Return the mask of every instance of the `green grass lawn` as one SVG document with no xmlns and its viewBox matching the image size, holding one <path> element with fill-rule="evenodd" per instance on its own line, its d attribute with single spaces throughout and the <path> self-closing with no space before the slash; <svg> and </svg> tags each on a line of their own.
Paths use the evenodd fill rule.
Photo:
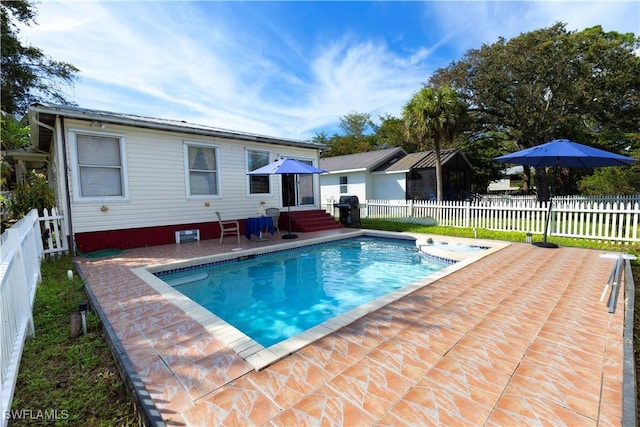
<svg viewBox="0 0 640 427">
<path fill-rule="evenodd" d="M 87 301 L 82 282 L 74 272 L 74 280 L 67 279 L 67 270 L 74 270 L 70 255 L 54 259 L 45 259 L 42 264 L 42 282 L 38 287 L 33 311 L 35 330 L 35 336 L 27 339 L 22 357 L 11 411 L 21 412 L 26 419 L 11 421 L 14 426 L 31 425 L 40 417 L 55 418 L 55 425 L 86 426 L 139 426 L 131 398 L 118 372 L 112 355 L 106 341 L 99 318 L 90 311 L 87 317 L 87 334 L 74 338 L 70 337 L 71 314 L 77 311 L 78 302 Z"/>
<path fill-rule="evenodd" d="M 39 411 L 56 411 L 58 418 L 54 425 L 127 426 L 139 425 L 132 398 L 118 372 L 97 315 L 89 312 L 87 322 L 88 333 L 75 338 L 70 338 L 70 320 L 80 302 L 87 301 L 82 282 L 76 274 L 71 282 L 67 277 L 67 270 L 73 270 L 72 257 L 66 256 L 55 259 L 45 259 L 42 264 L 42 282 L 38 287 L 33 314 L 36 333 L 34 337 L 28 338 L 24 349 L 12 407 L 14 411 L 30 411 L 36 417 Z M 393 221 L 362 219 L 363 228 L 445 235 L 519 242 L 525 242 L 525 232 L 499 232 L 482 229 L 472 229 L 410 224 Z M 608 245 L 582 239 L 552 238 L 547 239 L 560 245 L 628 252 L 638 256 L 639 247 L 631 245 Z M 640 339 L 640 318 L 635 316 L 635 349 Z M 640 264 L 636 260 L 632 264 L 636 283 L 640 283 Z M 12 421 L 13 426 L 34 425 L 33 419 Z M 534 236 L 534 241 L 541 240 L 541 236 Z M 636 351 L 636 367 L 639 358 Z"/>
<path fill-rule="evenodd" d="M 506 231 L 496 231 L 479 228 L 475 229 L 471 228 L 450 227 L 444 226 L 430 226 L 413 223 L 407 223 L 377 219 L 362 219 L 362 228 L 378 229 L 383 230 L 445 235 L 472 238 L 508 241 L 515 242 L 525 242 L 526 236 L 526 232 Z M 640 255 L 640 245 L 636 244 L 612 244 L 604 243 L 594 240 L 549 236 L 546 241 L 567 247 L 578 247 L 616 251 L 623 251 L 638 256 Z M 542 235 L 533 235 L 533 241 L 542 241 Z"/>
</svg>

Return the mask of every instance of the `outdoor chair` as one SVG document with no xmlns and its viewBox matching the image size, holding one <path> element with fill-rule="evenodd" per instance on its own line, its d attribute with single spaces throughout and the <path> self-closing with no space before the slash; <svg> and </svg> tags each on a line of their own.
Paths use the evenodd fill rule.
<svg viewBox="0 0 640 427">
<path fill-rule="evenodd" d="M 220 244 L 224 243 L 223 242 L 224 235 L 237 235 L 238 244 L 240 244 L 240 228 L 239 221 L 235 220 L 229 220 L 223 221 L 219 212 L 217 210 L 216 213 L 220 227 L 221 231 L 220 238 Z"/>
<path fill-rule="evenodd" d="M 277 208 L 267 208 L 265 211 L 266 216 L 272 217 L 274 229 L 278 231 L 279 234 L 280 232 L 278 223 L 279 219 L 279 209 Z"/>
</svg>

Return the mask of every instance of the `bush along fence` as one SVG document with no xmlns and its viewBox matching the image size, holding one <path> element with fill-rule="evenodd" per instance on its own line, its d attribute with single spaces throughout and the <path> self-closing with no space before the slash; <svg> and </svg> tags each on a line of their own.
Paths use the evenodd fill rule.
<svg viewBox="0 0 640 427">
<path fill-rule="evenodd" d="M 34 334 L 32 311 L 37 284 L 41 281 L 40 265 L 44 254 L 40 223 L 37 210 L 34 209 L 2 234 L 0 245 L 0 407 L 0 426 L 6 426 L 8 421 L 4 415 L 10 409 L 16 382 L 18 370 L 26 336 Z"/>
<path fill-rule="evenodd" d="M 549 206 L 547 202 L 538 202 L 530 198 L 522 199 L 483 199 L 475 201 L 443 201 L 385 200 L 368 200 L 361 205 L 361 216 L 366 218 L 399 219 L 404 218 L 412 222 L 422 222 L 415 219 L 433 219 L 432 223 L 444 226 L 486 229 L 500 231 L 514 231 L 542 235 L 544 231 Z M 548 235 L 552 236 L 587 239 L 605 242 L 627 244 L 640 243 L 640 206 L 636 197 L 628 201 L 605 202 L 589 200 L 585 198 L 565 198 L 553 200 Z M 327 206 L 327 211 L 331 212 L 331 207 Z"/>
</svg>

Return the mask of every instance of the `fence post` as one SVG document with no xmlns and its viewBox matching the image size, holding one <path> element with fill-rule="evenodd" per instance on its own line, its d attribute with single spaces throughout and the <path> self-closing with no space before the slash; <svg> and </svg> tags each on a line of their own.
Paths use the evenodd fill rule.
<svg viewBox="0 0 640 427">
<path fill-rule="evenodd" d="M 50 218 L 53 214 L 54 210 L 52 208 L 52 212 L 51 216 L 46 208 L 43 209 L 43 216 L 44 222 L 43 226 L 44 230 L 48 230 L 49 231 L 43 235 L 47 240 L 47 251 L 53 251 L 55 247 L 53 241 L 52 224 L 51 226 Z"/>
<path fill-rule="evenodd" d="M 471 204 L 469 200 L 465 200 L 467 201 L 464 201 L 464 227 L 468 228 L 470 225 L 470 220 Z"/>
</svg>

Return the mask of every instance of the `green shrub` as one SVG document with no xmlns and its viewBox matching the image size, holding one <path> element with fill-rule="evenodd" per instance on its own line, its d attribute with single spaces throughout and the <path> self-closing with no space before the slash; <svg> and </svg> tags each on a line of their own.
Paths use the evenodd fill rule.
<svg viewBox="0 0 640 427">
<path fill-rule="evenodd" d="M 53 190 L 49 185 L 45 175 L 32 170 L 28 176 L 25 184 L 18 184 L 13 193 L 13 197 L 7 198 L 8 212 L 12 219 L 19 219 L 25 216 L 30 210 L 34 208 L 38 209 L 39 214 L 42 214 L 45 208 L 49 209 L 55 206 L 56 200 L 55 194 Z"/>
</svg>

